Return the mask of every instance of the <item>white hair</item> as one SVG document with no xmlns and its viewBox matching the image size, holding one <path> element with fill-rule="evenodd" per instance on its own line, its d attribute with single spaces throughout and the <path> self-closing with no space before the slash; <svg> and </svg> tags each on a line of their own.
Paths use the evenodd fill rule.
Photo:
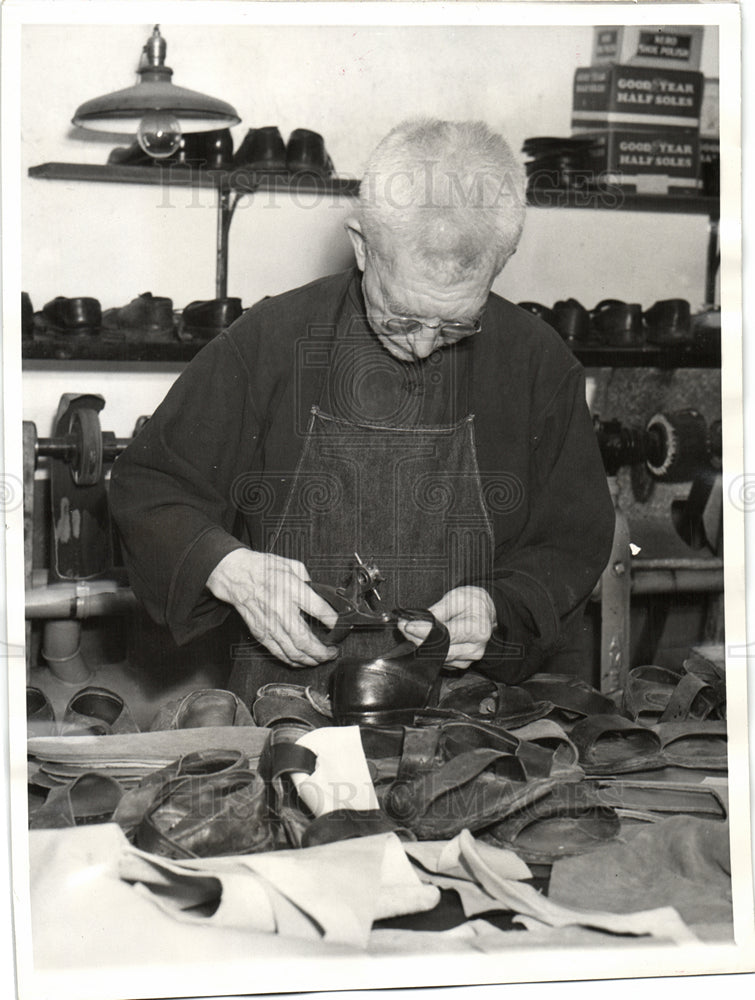
<svg viewBox="0 0 755 1000">
<path fill-rule="evenodd" d="M 397 249 L 407 250 L 427 273 L 458 281 L 478 269 L 489 268 L 492 275 L 498 274 L 517 247 L 523 227 L 525 207 L 525 172 L 504 138 L 481 121 L 451 122 L 434 119 L 412 119 L 397 125 L 378 145 L 371 156 L 360 187 L 359 218 L 367 245 L 390 267 Z"/>
</svg>

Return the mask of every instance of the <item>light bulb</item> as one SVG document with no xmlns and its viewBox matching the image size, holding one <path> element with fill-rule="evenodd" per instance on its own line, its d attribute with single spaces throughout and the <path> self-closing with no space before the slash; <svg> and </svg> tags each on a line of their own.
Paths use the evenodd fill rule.
<svg viewBox="0 0 755 1000">
<path fill-rule="evenodd" d="M 158 159 L 169 157 L 178 149 L 182 136 L 179 122 L 170 112 L 162 111 L 154 111 L 145 115 L 140 122 L 137 131 L 137 141 L 142 150 L 151 157 Z"/>
</svg>

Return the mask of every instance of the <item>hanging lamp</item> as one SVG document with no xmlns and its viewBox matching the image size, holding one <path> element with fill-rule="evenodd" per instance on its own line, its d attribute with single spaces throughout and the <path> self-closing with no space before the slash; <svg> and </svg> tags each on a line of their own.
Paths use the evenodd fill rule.
<svg viewBox="0 0 755 1000">
<path fill-rule="evenodd" d="M 171 82 L 172 70 L 165 63 L 167 45 L 156 24 L 143 49 L 138 70 L 139 82 L 132 86 L 85 102 L 78 108 L 72 120 L 73 124 L 89 130 L 132 134 L 136 131 L 138 142 L 145 153 L 158 159 L 172 155 L 178 148 L 183 132 L 202 132 L 228 127 L 241 121 L 232 105 L 218 99 L 175 85 Z"/>
</svg>

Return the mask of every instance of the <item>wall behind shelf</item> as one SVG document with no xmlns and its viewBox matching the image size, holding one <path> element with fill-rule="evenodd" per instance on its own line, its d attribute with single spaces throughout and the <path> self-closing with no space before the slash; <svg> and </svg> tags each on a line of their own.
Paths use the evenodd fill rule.
<svg viewBox="0 0 755 1000">
<path fill-rule="evenodd" d="M 591 28 L 328 28 L 195 26 L 162 24 L 175 82 L 231 101 L 243 120 L 232 132 L 237 146 L 250 127 L 277 123 L 284 136 L 300 125 L 322 132 L 339 172 L 357 178 L 373 145 L 402 116 L 424 113 L 453 118 L 478 117 L 507 133 L 516 149 L 530 135 L 568 135 L 573 69 L 590 61 Z M 23 286 L 38 309 L 56 295 L 94 295 L 105 308 L 122 305 L 144 290 L 171 297 L 176 307 L 214 295 L 216 215 L 212 190 L 41 181 L 26 177 L 28 166 L 47 161 L 104 163 L 117 141 L 74 130 L 68 123 L 79 102 L 129 84 L 151 25 L 26 26 L 23 30 L 21 188 L 23 224 L 19 242 Z M 682 296 L 699 308 L 703 294 L 707 219 L 703 216 L 563 210 L 531 210 L 521 247 L 495 286 L 513 300 L 532 299 L 548 304 L 571 294 L 590 307 L 606 296 L 651 304 L 658 298 Z M 342 226 L 349 204 L 336 198 L 277 195 L 243 199 L 231 229 L 229 292 L 247 304 L 351 264 L 351 256 Z M 123 435 L 130 433 L 136 415 L 152 411 L 174 380 L 175 372 L 80 372 L 66 370 L 24 373 L 24 413 L 47 435 L 60 391 L 102 391 L 108 401 L 102 425 Z M 718 75 L 716 29 L 706 29 L 702 69 L 708 77 Z"/>
</svg>

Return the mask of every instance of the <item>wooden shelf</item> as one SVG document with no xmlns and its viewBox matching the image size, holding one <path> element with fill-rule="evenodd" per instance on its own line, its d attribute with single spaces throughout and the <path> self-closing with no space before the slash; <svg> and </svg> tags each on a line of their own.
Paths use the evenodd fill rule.
<svg viewBox="0 0 755 1000">
<path fill-rule="evenodd" d="M 83 362 L 159 362 L 188 363 L 206 342 L 180 341 L 176 338 L 156 340 L 138 339 L 138 334 L 114 337 L 107 334 L 60 336 L 37 333 L 34 338 L 23 341 L 22 352 L 24 361 L 52 361 L 59 365 Z M 608 367 L 703 368 L 720 368 L 720 348 L 703 347 L 692 344 L 680 346 L 609 347 L 600 345 L 576 347 L 572 351 L 586 368 Z"/>
<path fill-rule="evenodd" d="M 48 162 L 29 168 L 29 176 L 42 179 L 213 188 L 219 192 L 219 225 L 217 298 L 226 296 L 228 232 L 235 202 L 231 196 L 257 192 L 281 192 L 354 197 L 358 196 L 359 180 L 345 178 L 321 178 L 314 175 L 259 171 L 244 166 L 228 170 L 206 170 L 180 165 L 162 166 L 156 163 L 148 166 Z M 109 361 L 113 362 L 182 363 L 191 359 L 203 345 L 176 339 L 164 340 L 113 339 L 107 336 L 63 337 L 37 334 L 34 339 L 23 342 L 22 352 L 24 360 L 66 363 Z M 624 192 L 615 187 L 599 189 L 537 189 L 529 193 L 529 204 L 536 208 L 594 209 L 707 215 L 712 220 L 718 219 L 719 199 L 710 197 L 673 195 L 641 195 Z M 592 345 L 576 347 L 573 351 L 585 367 L 720 368 L 720 346 L 704 348 L 695 344 L 670 347 L 651 346 L 619 348 Z"/>
<path fill-rule="evenodd" d="M 602 345 L 575 347 L 572 351 L 585 368 L 596 367 L 654 367 L 667 369 L 676 368 L 720 368 L 721 362 L 720 344 L 713 347 L 693 344 L 667 346 L 647 345 L 636 347 L 610 347 Z"/>
<path fill-rule="evenodd" d="M 161 166 L 156 162 L 148 167 L 113 164 L 81 164 L 50 162 L 30 167 L 28 176 L 40 179 L 203 187 L 241 192 L 270 191 L 313 193 L 353 196 L 358 195 L 359 181 L 351 178 L 320 178 L 314 175 L 261 171 L 242 166 L 228 170 L 209 170 L 180 165 Z M 593 209 L 706 215 L 718 217 L 719 198 L 690 195 L 655 195 L 624 192 L 615 186 L 595 189 L 577 187 L 570 189 L 534 189 L 527 194 L 530 207 L 547 208 Z"/>
<path fill-rule="evenodd" d="M 347 178 L 320 178 L 311 174 L 294 174 L 254 170 L 242 167 L 231 170 L 206 170 L 180 165 L 161 166 L 156 163 L 150 166 L 79 164 L 49 162 L 28 168 L 29 176 L 42 179 L 118 183 L 131 183 L 164 186 L 202 187 L 244 193 L 275 191 L 297 193 L 317 193 L 341 196 L 357 196 L 360 181 Z"/>
<path fill-rule="evenodd" d="M 615 186 L 593 190 L 588 188 L 560 189 L 536 189 L 528 192 L 528 203 L 531 207 L 540 208 L 596 209 L 605 210 L 679 214 L 700 214 L 715 218 L 719 217 L 720 207 L 719 198 L 699 195 L 657 195 L 626 192 Z"/>
<path fill-rule="evenodd" d="M 53 361 L 57 364 L 99 361 L 112 362 L 161 362 L 186 363 L 194 357 L 206 342 L 184 341 L 176 339 L 138 339 L 138 335 L 127 339 L 123 336 L 113 337 L 107 334 L 91 335 L 66 335 L 35 334 L 34 338 L 24 340 L 22 344 L 22 360 Z"/>
</svg>

